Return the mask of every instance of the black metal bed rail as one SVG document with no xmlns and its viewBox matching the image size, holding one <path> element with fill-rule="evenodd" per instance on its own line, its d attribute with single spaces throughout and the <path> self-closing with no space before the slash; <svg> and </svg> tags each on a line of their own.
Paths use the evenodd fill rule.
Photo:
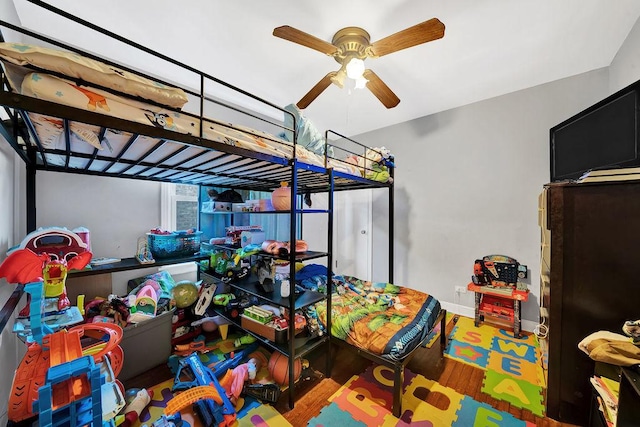
<svg viewBox="0 0 640 427">
<path fill-rule="evenodd" d="M 69 13 L 44 1 L 38 0 L 26 0 L 29 2 L 53 13 L 129 46 L 200 76 L 201 81 L 205 78 L 215 83 L 230 89 L 261 103 L 291 116 L 295 127 L 295 116 L 283 108 L 271 102 L 195 68 L 175 59 L 128 39 L 108 30 Z M 105 63 L 110 65 L 119 67 L 134 74 L 148 78 L 169 86 L 176 86 L 175 84 L 164 81 L 156 77 L 141 74 L 140 72 L 125 66 L 112 62 L 57 41 L 48 38 L 20 27 L 17 27 L 0 19 L 0 25 L 4 25 L 13 30 L 47 42 L 63 48 Z M 186 92 L 198 97 L 205 97 L 207 100 L 218 103 L 218 101 L 206 98 L 204 88 L 201 83 L 200 93 L 183 88 Z M 253 117 L 264 121 L 265 119 L 256 115 Z M 246 110 L 236 110 L 243 113 L 250 114 Z M 230 105 L 219 103 L 227 107 L 232 108 Z"/>
<path fill-rule="evenodd" d="M 16 287 L 7 301 L 4 305 L 0 310 L 0 332 L 2 332 L 9 320 L 13 315 L 13 313 L 24 293 L 24 285 L 20 284 L 17 284 Z"/>
<path fill-rule="evenodd" d="M 376 153 L 383 157 L 383 153 L 375 148 L 367 146 L 359 142 L 332 130 L 325 131 L 326 148 L 328 153 L 328 148 L 333 148 L 345 153 L 355 156 L 358 159 L 362 159 L 362 162 L 358 161 L 358 166 L 362 168 L 365 176 L 368 171 L 374 171 L 368 165 L 376 162 L 376 159 L 367 156 L 367 151 L 371 151 Z M 362 149 L 362 154 L 339 145 L 329 144 L 329 135 L 332 134 L 345 141 L 348 141 L 356 145 Z M 349 161 L 335 157 L 330 157 L 335 161 L 339 162 L 346 165 L 351 164 Z M 389 167 L 390 174 L 392 174 L 393 167 Z M 361 162 L 363 166 L 359 166 Z"/>
<path fill-rule="evenodd" d="M 66 157 L 65 166 L 69 165 L 70 159 L 79 155 L 71 151 L 70 143 L 69 120 L 100 126 L 100 140 L 102 141 L 108 129 L 118 129 L 133 133 L 131 140 L 112 160 L 101 159 L 108 162 L 102 171 L 107 175 L 114 176 L 109 171 L 117 164 L 126 166 L 115 175 L 131 177 L 127 170 L 145 164 L 144 159 L 158 148 L 154 147 L 134 162 L 125 162 L 122 158 L 125 153 L 134 143 L 138 134 L 159 139 L 159 146 L 173 140 L 186 145 L 202 147 L 212 150 L 237 154 L 285 166 L 290 164 L 291 160 L 223 144 L 202 137 L 202 126 L 205 120 L 230 129 L 235 129 L 251 135 L 278 143 L 284 143 L 278 139 L 247 128 L 240 129 L 218 120 L 205 118 L 203 112 L 203 101 L 207 100 L 253 118 L 259 119 L 293 134 L 291 158 L 296 158 L 297 130 L 295 115 L 285 109 L 167 56 L 152 50 L 79 18 L 39 0 L 27 0 L 32 3 L 63 17 L 167 62 L 178 66 L 201 77 L 201 91 L 198 95 L 200 99 L 200 116 L 183 111 L 179 113 L 198 118 L 201 128 L 199 137 L 166 130 L 139 123 L 56 104 L 42 109 L 36 108 L 34 104 L 23 98 L 12 106 L 17 109 L 33 138 L 37 156 L 25 155 L 15 146 L 25 162 L 35 157 L 41 164 L 35 165 L 36 169 L 58 170 L 57 166 L 48 164 L 47 156 L 48 150 L 43 147 L 27 112 L 34 112 L 64 119 L 65 129 Z M 203 82 L 205 78 L 262 103 L 291 117 L 293 125 L 291 129 L 280 123 L 269 121 L 256 114 L 216 100 L 205 95 Z M 40 35 L 28 30 L 0 20 L 0 25 L 88 57 L 123 69 L 146 78 L 152 78 L 134 70 Z M 337 136 L 362 148 L 362 154 L 334 145 L 337 149 L 365 159 L 368 147 L 352 139 L 331 131 L 327 131 Z M 366 187 L 370 180 L 360 180 L 356 176 L 353 183 L 344 175 L 342 189 L 350 189 L 356 187 Z M 100 158 L 99 150 L 95 149 L 86 162 L 85 167 L 87 173 L 92 164 Z M 186 180 L 169 179 L 170 175 L 159 172 L 156 176 L 164 176 L 160 181 L 185 182 Z M 137 178 L 148 179 L 155 177 L 146 177 L 142 174 L 154 167 L 146 164 L 147 169 L 132 175 Z M 324 165 L 327 170 L 329 150 L 325 149 L 324 158 Z M 349 164 L 346 160 L 331 158 L 337 162 Z M 32 151 L 31 145 L 27 143 L 25 150 Z M 205 178 L 198 178 L 198 182 L 207 182 Z M 325 147 L 328 148 L 328 138 L 325 136 Z M 369 169 L 366 161 L 362 171 Z M 155 80 L 164 84 L 170 84 L 156 78 Z M 73 168 L 72 173 L 83 173 Z M 43 105 L 43 101 L 39 99 L 39 106 Z M 4 95 L 0 93 L 0 102 Z"/>
<path fill-rule="evenodd" d="M 180 85 L 166 81 L 157 77 L 145 74 L 119 63 L 98 56 L 0 19 L 0 27 L 4 27 L 68 51 L 74 52 L 80 55 L 124 70 L 131 73 L 171 87 L 178 87 L 187 93 L 200 99 L 199 114 L 194 114 L 190 112 L 161 105 L 153 101 L 139 98 L 127 94 L 128 97 L 159 106 L 199 120 L 200 130 L 199 136 L 202 136 L 202 127 L 205 120 L 233 129 L 234 127 L 226 123 L 207 118 L 204 114 L 204 101 L 220 106 L 249 118 L 257 120 L 278 128 L 293 135 L 293 141 L 290 141 L 295 150 L 297 132 L 293 131 L 296 127 L 296 118 L 292 113 L 273 103 L 197 69 L 121 36 L 62 10 L 45 2 L 37 0 L 28 0 L 28 1 L 53 13 L 140 51 L 179 67 L 184 70 L 197 75 L 200 79 L 200 91 L 198 92 Z M 284 124 L 285 120 L 279 121 L 269 120 L 263 115 L 256 114 L 248 108 L 244 109 L 214 98 L 205 93 L 205 81 L 222 86 L 279 112 L 283 118 L 290 115 L 294 128 L 289 128 Z M 116 93 L 111 89 L 91 82 L 92 86 L 108 92 Z M 53 71 L 47 70 L 46 73 L 67 79 L 69 78 Z M 268 138 L 273 142 L 285 145 L 276 138 Z M 243 130 L 251 135 L 264 137 L 248 130 Z M 0 39 L 4 39 L 2 35 L 0 30 Z M 84 84 L 85 82 L 78 81 L 78 83 Z"/>
</svg>

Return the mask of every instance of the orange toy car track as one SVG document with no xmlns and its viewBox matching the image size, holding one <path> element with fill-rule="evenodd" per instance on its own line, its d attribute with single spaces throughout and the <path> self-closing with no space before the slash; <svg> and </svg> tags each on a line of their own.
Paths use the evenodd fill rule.
<svg viewBox="0 0 640 427">
<path fill-rule="evenodd" d="M 99 339 L 108 338 L 102 349 L 92 355 L 96 361 L 101 361 L 103 356 L 110 353 L 116 355 L 120 354 L 116 348 L 121 340 L 123 333 L 121 328 L 113 324 L 104 323 L 82 325 L 72 328 L 68 331 L 64 330 L 44 336 L 42 345 L 35 343 L 30 344 L 26 353 L 16 371 L 9 400 L 8 411 L 8 419 L 17 422 L 33 417 L 33 403 L 38 400 L 38 390 L 46 383 L 46 375 L 49 368 L 70 361 L 75 360 L 86 354 L 87 349 L 82 347 L 80 337 L 93 335 Z M 71 379 L 67 382 L 56 385 L 54 395 L 54 405 L 58 407 L 69 403 L 69 399 L 84 396 L 90 385 L 77 379 Z"/>
</svg>

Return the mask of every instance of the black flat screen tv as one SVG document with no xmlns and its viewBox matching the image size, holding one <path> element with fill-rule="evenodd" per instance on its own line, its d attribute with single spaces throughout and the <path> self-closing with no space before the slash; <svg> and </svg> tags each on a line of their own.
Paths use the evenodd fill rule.
<svg viewBox="0 0 640 427">
<path fill-rule="evenodd" d="M 550 130 L 550 152 L 551 182 L 577 179 L 589 170 L 640 166 L 640 155 L 638 147 L 638 88 L 634 84 L 568 119 Z"/>
</svg>

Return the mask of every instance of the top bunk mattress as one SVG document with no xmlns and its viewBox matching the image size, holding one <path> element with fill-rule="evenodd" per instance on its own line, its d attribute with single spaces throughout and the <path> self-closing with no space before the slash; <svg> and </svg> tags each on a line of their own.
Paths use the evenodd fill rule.
<svg viewBox="0 0 640 427">
<path fill-rule="evenodd" d="M 192 115 L 116 95 L 106 91 L 86 86 L 79 86 L 68 80 L 40 72 L 30 72 L 23 76 L 20 92 L 24 95 L 131 121 L 167 130 L 198 136 L 200 132 L 200 119 Z M 202 138 L 264 154 L 286 159 L 293 159 L 293 144 L 281 138 L 255 129 L 204 119 L 202 126 Z M 41 142 L 46 149 L 64 149 L 66 143 L 60 121 L 40 114 L 30 113 L 30 117 Z M 101 150 L 105 148 L 98 136 L 99 127 L 73 122 L 71 130 L 74 143 L 72 150 L 89 153 L 95 148 Z M 321 167 L 325 167 L 325 158 L 299 145 L 295 145 L 295 156 L 300 162 Z M 327 158 L 328 167 L 347 174 L 361 176 L 361 169 L 344 161 Z M 48 155 L 47 161 L 55 165 L 62 165 L 65 161 L 64 156 Z"/>
<path fill-rule="evenodd" d="M 202 99 L 215 105 L 219 102 L 192 92 L 200 107 L 180 110 L 188 104 L 189 96 L 180 87 L 173 87 L 151 77 L 77 53 L 20 43 L 0 43 L 0 55 L 11 90 L 23 95 L 75 108 L 106 115 L 132 123 L 193 136 L 204 141 L 195 140 L 188 146 L 201 148 L 200 153 L 206 150 L 205 160 L 229 153 L 273 163 L 286 164 L 294 157 L 299 163 L 343 173 L 345 179 L 362 178 L 383 183 L 392 183 L 389 167 L 394 167 L 390 153 L 384 148 L 369 148 L 338 134 L 342 140 L 356 143 L 354 150 L 327 142 L 307 118 L 292 104 L 283 110 L 284 126 L 268 121 L 268 132 L 230 123 L 215 117 L 209 119 L 207 112 L 194 114 L 194 110 L 203 111 Z M 95 172 L 104 172 L 96 168 L 95 158 L 110 170 L 123 158 L 128 164 L 125 168 L 133 167 L 146 162 L 146 158 L 132 158 L 132 151 L 150 154 L 160 145 L 168 145 L 157 152 L 171 158 L 171 151 L 180 152 L 185 140 L 178 137 L 155 136 L 159 132 L 131 131 L 136 128 L 124 122 L 111 126 L 98 126 L 103 123 L 86 115 L 89 125 L 71 116 L 72 112 L 66 111 L 66 121 L 52 113 L 45 115 L 27 111 L 31 133 L 37 136 L 38 160 L 46 167 L 50 165 L 67 169 L 89 169 Z M 229 109 L 260 120 L 255 114 L 227 105 Z M 294 126 L 297 137 L 295 146 L 291 141 Z M 224 144 L 236 147 L 246 151 L 225 149 Z M 224 145 L 216 148 L 205 141 L 211 141 Z M 272 157 L 252 156 L 251 152 L 263 154 Z M 164 164 L 161 169 L 166 170 L 172 166 Z M 279 135 L 273 135 L 272 128 L 276 128 Z M 130 131 L 117 130 L 118 125 Z M 335 155 L 334 148 L 340 151 L 341 155 Z"/>
</svg>

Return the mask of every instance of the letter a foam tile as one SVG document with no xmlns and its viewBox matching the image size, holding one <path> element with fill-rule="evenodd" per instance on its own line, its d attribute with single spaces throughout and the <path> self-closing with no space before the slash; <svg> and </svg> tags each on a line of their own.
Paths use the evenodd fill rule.
<svg viewBox="0 0 640 427">
<path fill-rule="evenodd" d="M 490 370 L 486 370 L 481 391 L 497 399 L 506 401 L 519 408 L 528 409 L 534 414 L 540 416 L 544 416 L 544 411 L 542 391 L 542 387 Z"/>
</svg>

